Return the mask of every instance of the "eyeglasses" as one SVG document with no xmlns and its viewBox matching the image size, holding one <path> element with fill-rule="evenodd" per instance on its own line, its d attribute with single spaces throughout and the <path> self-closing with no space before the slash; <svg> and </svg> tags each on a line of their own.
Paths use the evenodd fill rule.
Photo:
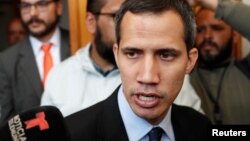
<svg viewBox="0 0 250 141">
<path fill-rule="evenodd" d="M 43 1 L 39 1 L 35 3 L 31 4 L 32 3 L 21 2 L 19 5 L 19 7 L 21 11 L 21 13 L 26 14 L 30 12 L 33 5 L 39 12 L 43 12 L 47 11 L 48 5 L 54 2 L 59 1 L 57 0 L 53 0 L 49 1 L 41 0 Z"/>
<path fill-rule="evenodd" d="M 101 15 L 108 16 L 114 19 L 115 19 L 116 13 L 106 13 L 96 12 L 98 13 L 94 13 L 94 15 Z"/>
</svg>

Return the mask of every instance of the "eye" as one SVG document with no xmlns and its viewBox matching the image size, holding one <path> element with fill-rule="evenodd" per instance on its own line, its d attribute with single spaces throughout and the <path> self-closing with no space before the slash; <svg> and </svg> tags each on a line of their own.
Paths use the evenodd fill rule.
<svg viewBox="0 0 250 141">
<path fill-rule="evenodd" d="M 174 59 L 174 58 L 178 55 L 173 52 L 169 51 L 162 51 L 160 52 L 159 53 L 159 58 L 162 60 L 166 61 L 170 61 Z"/>
<path fill-rule="evenodd" d="M 20 3 L 19 7 L 22 9 L 27 9 L 31 7 L 31 4 L 25 3 Z"/>
<path fill-rule="evenodd" d="M 37 5 L 40 7 L 47 7 L 50 2 L 48 1 L 40 1 L 36 3 L 38 4 Z"/>
<path fill-rule="evenodd" d="M 139 55 L 137 52 L 133 51 L 129 51 L 125 52 L 125 53 L 128 58 L 134 59 L 132 58 L 137 58 Z"/>
<path fill-rule="evenodd" d="M 124 48 L 126 49 L 122 49 L 123 54 L 128 58 L 130 59 L 134 59 L 139 57 L 142 52 L 140 52 L 142 51 L 136 48 Z"/>
<path fill-rule="evenodd" d="M 222 26 L 218 25 L 213 25 L 212 28 L 214 31 L 222 31 L 224 28 Z"/>
<path fill-rule="evenodd" d="M 201 27 L 197 27 L 197 33 L 200 33 L 204 31 L 205 29 L 205 27 L 199 26 Z"/>
</svg>

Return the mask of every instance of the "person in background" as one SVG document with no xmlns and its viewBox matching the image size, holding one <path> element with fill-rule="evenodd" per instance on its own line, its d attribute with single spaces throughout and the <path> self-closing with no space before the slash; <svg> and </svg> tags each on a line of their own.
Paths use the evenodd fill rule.
<svg viewBox="0 0 250 141">
<path fill-rule="evenodd" d="M 107 0 L 103 1 L 95 0 L 89 0 L 87 3 L 87 10 L 86 23 L 88 31 L 93 35 L 93 40 L 83 48 L 78 51 L 75 55 L 66 60 L 52 71 L 48 78 L 47 84 L 41 101 L 41 105 L 52 105 L 58 107 L 63 114 L 65 116 L 69 115 L 80 110 L 88 107 L 107 98 L 115 89 L 121 83 L 119 70 L 117 68 L 113 54 L 112 47 L 115 42 L 115 28 L 114 17 L 124 0 Z M 201 109 L 200 100 L 189 82 L 188 76 L 186 76 L 183 87 L 175 103 L 192 107 L 198 111 L 202 111 Z"/>
<path fill-rule="evenodd" d="M 243 62 L 245 62 L 244 60 L 250 60 L 250 55 L 248 51 L 250 47 L 247 41 L 245 40 L 250 40 L 250 25 L 249 27 L 250 22 L 249 20 L 245 20 L 249 18 L 250 8 L 250 6 L 244 3 L 234 0 L 187 0 L 191 6 L 196 7 L 204 7 L 210 9 L 215 12 L 215 18 L 222 20 L 229 25 L 235 30 L 241 34 L 244 38 L 243 42 L 244 46 L 244 52 L 241 54 L 244 54 L 243 58 Z M 244 69 L 242 70 L 248 70 L 248 72 L 250 71 L 250 63 L 241 63 L 241 61 L 238 63 L 243 67 L 239 67 Z M 250 73 L 249 73 L 248 73 L 248 77 L 250 77 Z"/>
<path fill-rule="evenodd" d="M 47 75 L 52 67 L 60 63 L 64 59 L 70 56 L 69 40 L 69 36 L 68 32 L 58 27 L 59 18 L 62 13 L 62 4 L 60 0 L 20 0 L 20 8 L 21 18 L 24 25 L 28 32 L 27 38 L 0 53 L 0 104 L 2 108 L 1 114 L 0 123 L 23 111 L 40 105 L 40 102 Z"/>
<path fill-rule="evenodd" d="M 12 46 L 18 42 L 22 40 L 27 36 L 27 32 L 25 28 L 22 23 L 21 19 L 19 17 L 15 17 L 11 19 L 8 24 L 7 30 L 8 42 L 9 46 Z"/>
<path fill-rule="evenodd" d="M 234 60 L 232 54 L 233 41 L 234 35 L 232 27 L 231 27 L 224 22 L 225 21 L 231 25 L 247 37 L 249 33 L 249 27 L 243 25 L 243 19 L 239 20 L 234 16 L 240 13 L 236 8 L 244 7 L 241 10 L 248 6 L 238 3 L 234 3 L 227 1 L 218 1 L 215 5 L 213 4 L 214 0 L 209 1 L 202 0 L 199 2 L 204 2 L 203 6 L 196 15 L 197 25 L 197 35 L 195 44 L 199 51 L 199 57 L 197 66 L 191 74 L 190 80 L 195 89 L 202 101 L 202 107 L 205 113 L 214 124 L 250 124 L 249 97 L 250 86 L 250 69 L 247 70 L 247 64 L 243 66 L 243 70 L 239 65 L 239 63 L 241 67 L 243 63 Z M 219 15 L 223 20 L 217 19 Z M 241 12 L 243 16 L 246 14 Z M 228 18 L 236 18 L 233 20 Z M 230 11 L 228 7 L 232 8 Z M 226 14 L 223 12 L 230 12 Z"/>
<path fill-rule="evenodd" d="M 249 18 L 250 8 L 250 6 L 242 3 L 236 2 L 234 2 L 230 0 L 186 0 L 191 6 L 195 6 L 198 5 L 211 10 L 215 12 L 215 18 L 223 20 L 225 22 L 232 27 L 232 28 L 240 33 L 249 40 L 250 40 L 250 25 L 249 27 L 250 22 L 249 20 L 245 20 Z"/>
<path fill-rule="evenodd" d="M 173 103 L 180 91 L 183 84 L 184 78 L 193 68 L 198 57 L 198 53 L 197 49 L 193 47 L 196 32 L 195 17 L 190 6 L 184 0 L 128 0 L 122 5 L 115 18 L 116 24 L 116 42 L 113 47 L 116 62 L 120 72 L 121 78 L 121 85 L 113 93 L 110 97 L 103 101 L 88 108 L 73 114 L 65 118 L 66 125 L 72 137 L 72 141 L 87 140 L 99 140 L 106 141 L 110 140 L 123 141 L 183 141 L 204 141 L 208 140 L 208 130 L 210 123 L 208 119 L 200 113 L 189 107 L 183 106 L 178 106 Z"/>
</svg>

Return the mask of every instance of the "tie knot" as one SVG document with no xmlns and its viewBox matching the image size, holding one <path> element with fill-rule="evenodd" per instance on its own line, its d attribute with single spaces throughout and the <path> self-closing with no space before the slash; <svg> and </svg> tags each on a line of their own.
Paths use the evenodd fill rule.
<svg viewBox="0 0 250 141">
<path fill-rule="evenodd" d="M 163 132 L 162 128 L 158 127 L 154 127 L 154 129 L 153 127 L 149 133 L 149 141 L 160 141 L 163 133 L 164 131 Z"/>
<path fill-rule="evenodd" d="M 52 46 L 52 44 L 50 43 L 46 44 L 43 44 L 42 47 L 41 47 L 44 52 L 49 52 L 49 51 Z"/>
</svg>

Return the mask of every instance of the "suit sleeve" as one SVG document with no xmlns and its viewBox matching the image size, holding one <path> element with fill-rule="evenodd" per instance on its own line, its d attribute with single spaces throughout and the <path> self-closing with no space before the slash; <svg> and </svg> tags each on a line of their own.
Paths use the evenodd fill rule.
<svg viewBox="0 0 250 141">
<path fill-rule="evenodd" d="M 8 119 L 11 115 L 10 115 L 12 110 L 13 112 L 12 98 L 11 81 L 9 74 L 7 72 L 6 67 L 4 63 L 4 59 L 1 53 L 0 55 L 0 109 L 0 124 L 4 121 Z"/>
</svg>

